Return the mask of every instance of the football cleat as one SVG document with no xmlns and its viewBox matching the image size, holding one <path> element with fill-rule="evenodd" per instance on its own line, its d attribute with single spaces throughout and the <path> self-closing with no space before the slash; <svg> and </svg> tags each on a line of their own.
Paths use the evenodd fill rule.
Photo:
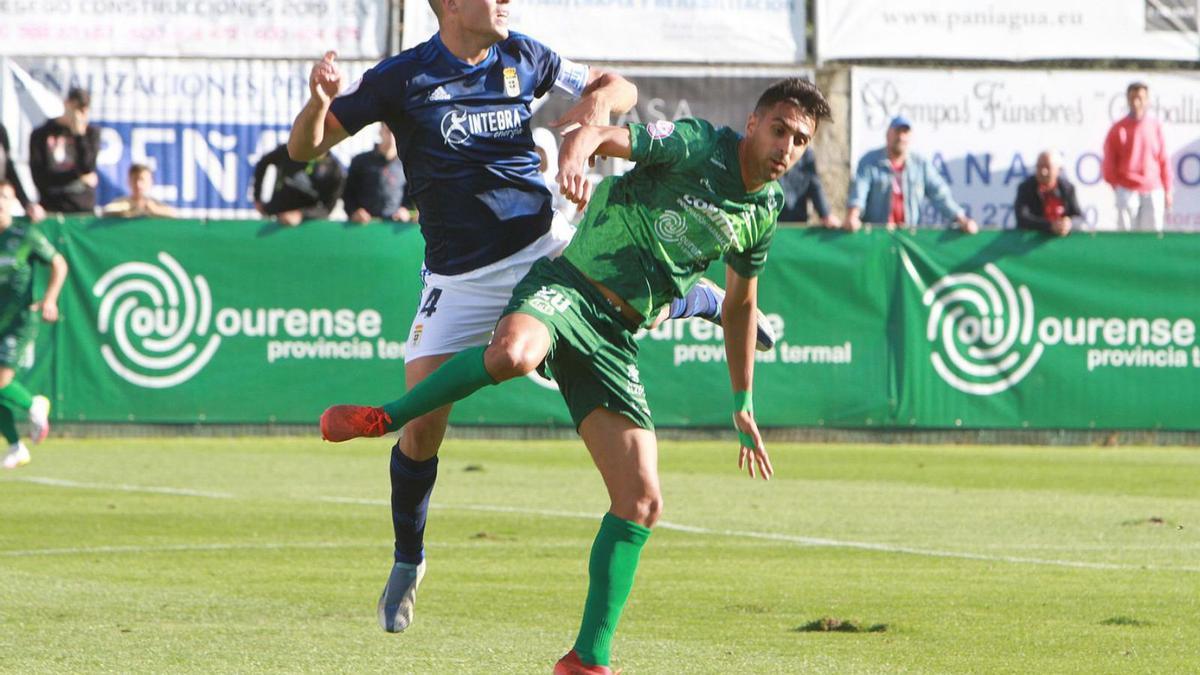
<svg viewBox="0 0 1200 675">
<path fill-rule="evenodd" d="M 23 442 L 19 441 L 11 445 L 3 461 L 3 465 L 5 469 L 14 469 L 28 464 L 31 460 L 30 452 Z"/>
<path fill-rule="evenodd" d="M 770 351 L 776 343 L 776 335 L 772 326 L 766 316 L 761 310 L 756 308 L 756 349 L 763 352 Z M 705 320 L 717 325 L 722 325 L 721 308 L 726 291 L 712 281 L 702 277 L 698 282 L 698 285 L 703 285 L 710 289 L 716 297 L 718 308 L 714 316 L 700 316 Z"/>
<path fill-rule="evenodd" d="M 398 633 L 403 631 L 412 623 L 417 589 L 424 575 L 427 563 L 423 560 L 419 565 L 398 562 L 394 563 L 391 573 L 379 600 L 377 609 L 379 623 L 382 629 L 391 633 Z"/>
<path fill-rule="evenodd" d="M 615 675 L 613 670 L 606 666 L 600 665 L 592 665 L 584 664 L 574 649 L 572 649 L 557 662 L 553 671 L 554 675 Z"/>
<path fill-rule="evenodd" d="M 385 435 L 392 420 L 382 408 L 366 406 L 348 405 L 334 405 L 325 410 L 320 419 L 321 434 L 324 440 L 334 442 L 341 442 L 360 437 L 379 437 Z"/>
<path fill-rule="evenodd" d="M 50 428 L 49 415 L 51 404 L 49 399 L 42 395 L 37 395 L 32 397 L 32 402 L 28 413 L 31 426 L 30 436 L 33 443 L 37 444 L 43 441 L 48 435 Z"/>
</svg>

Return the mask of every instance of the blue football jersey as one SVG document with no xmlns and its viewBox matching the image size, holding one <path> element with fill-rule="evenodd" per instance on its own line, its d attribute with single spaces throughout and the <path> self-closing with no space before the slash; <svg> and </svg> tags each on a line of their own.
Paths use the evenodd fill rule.
<svg viewBox="0 0 1200 675">
<path fill-rule="evenodd" d="M 564 59 L 539 42 L 516 32 L 492 46 L 485 60 L 473 66 L 455 58 L 436 34 L 428 41 L 378 63 L 332 102 L 331 112 L 351 135 L 372 122 L 385 122 L 393 131 L 408 180 L 408 193 L 420 212 L 420 223 L 426 243 L 426 267 L 433 272 L 446 275 L 462 274 L 504 258 L 527 246 L 548 231 L 552 219 L 551 196 L 542 177 L 530 127 L 532 101 L 555 88 L 578 98 L 587 84 L 588 68 Z"/>
</svg>

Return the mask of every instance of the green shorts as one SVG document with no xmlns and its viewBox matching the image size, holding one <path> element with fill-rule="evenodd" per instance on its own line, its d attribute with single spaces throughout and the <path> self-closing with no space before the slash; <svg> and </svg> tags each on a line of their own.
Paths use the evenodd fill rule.
<svg viewBox="0 0 1200 675">
<path fill-rule="evenodd" d="M 654 429 L 637 366 L 638 346 L 633 336 L 633 330 L 610 303 L 574 266 L 561 257 L 556 259 L 540 258 L 515 288 L 503 315 L 519 312 L 535 317 L 549 329 L 552 342 L 544 365 L 558 385 L 577 430 L 585 417 L 597 408 L 603 407 L 626 416 L 642 429 Z"/>
<path fill-rule="evenodd" d="M 30 311 L 20 311 L 6 321 L 0 321 L 0 356 L 0 366 L 15 369 L 32 366 L 32 347 L 36 339 L 38 324 L 38 318 Z"/>
</svg>

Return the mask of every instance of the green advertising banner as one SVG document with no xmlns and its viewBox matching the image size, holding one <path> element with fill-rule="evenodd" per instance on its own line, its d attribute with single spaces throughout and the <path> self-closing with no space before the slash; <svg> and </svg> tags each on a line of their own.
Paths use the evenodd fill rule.
<svg viewBox="0 0 1200 675">
<path fill-rule="evenodd" d="M 947 231 L 845 233 L 789 228 L 779 232 L 760 286 L 760 304 L 780 334 L 774 350 L 758 354 L 755 399 L 761 425 L 770 426 L 969 428 L 1109 428 L 1196 429 L 1200 400 L 1200 350 L 1195 335 L 1200 309 L 1200 237 L 1192 235 L 1103 234 L 1052 239 L 1035 233 L 992 232 L 969 236 Z M 412 226 L 307 223 L 291 230 L 252 222 L 118 221 L 87 218 L 43 226 L 72 264 L 58 325 L 43 325 L 30 384 L 55 400 L 54 418 L 70 421 L 196 423 L 313 423 L 326 405 L 339 402 L 378 403 L 404 391 L 403 351 L 419 318 L 421 237 Z M 731 403 L 720 327 L 694 319 L 668 322 L 640 334 L 640 372 L 659 426 L 727 426 Z M 455 406 L 452 421 L 458 424 L 571 425 L 553 382 L 533 377 L 487 389 Z"/>
</svg>

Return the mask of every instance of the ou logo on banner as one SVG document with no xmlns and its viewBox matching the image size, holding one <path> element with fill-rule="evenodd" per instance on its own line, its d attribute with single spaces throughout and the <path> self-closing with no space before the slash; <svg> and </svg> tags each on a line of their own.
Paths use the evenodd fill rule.
<svg viewBox="0 0 1200 675">
<path fill-rule="evenodd" d="M 118 265 L 100 277 L 93 287 L 93 295 L 101 300 L 96 325 L 101 336 L 109 336 L 113 344 L 105 343 L 99 348 L 104 359 L 115 373 L 130 383 L 146 388 L 163 389 L 184 383 L 205 367 L 220 345 L 221 338 L 218 334 L 208 335 L 212 314 L 212 298 L 206 278 L 198 275 L 190 278 L 177 261 L 165 252 L 160 252 L 157 257 L 161 267 L 141 262 L 129 262 Z"/>
<path fill-rule="evenodd" d="M 964 393 L 985 396 L 1003 392 L 1020 382 L 1034 367 L 1044 352 L 1044 344 L 1033 341 L 1035 322 L 1033 299 L 1026 285 L 1016 288 L 993 263 L 984 266 L 986 276 L 975 273 L 949 274 L 924 291 L 922 301 L 930 310 L 926 331 L 927 338 L 934 347 L 931 357 L 933 368 L 943 380 Z"/>
</svg>

